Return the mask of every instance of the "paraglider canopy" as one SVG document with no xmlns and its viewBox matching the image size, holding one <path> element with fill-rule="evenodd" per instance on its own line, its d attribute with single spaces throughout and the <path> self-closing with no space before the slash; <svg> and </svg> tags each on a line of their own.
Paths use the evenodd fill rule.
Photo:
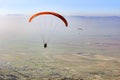
<svg viewBox="0 0 120 80">
<path fill-rule="evenodd" d="M 68 23 L 66 19 L 61 15 L 57 13 L 53 12 L 39 12 L 35 14 L 30 17 L 29 22 L 30 22 L 36 17 L 42 15 L 47 15 L 45 14 L 53 15 L 61 19 L 64 23 L 67 28 L 68 24 Z"/>
</svg>

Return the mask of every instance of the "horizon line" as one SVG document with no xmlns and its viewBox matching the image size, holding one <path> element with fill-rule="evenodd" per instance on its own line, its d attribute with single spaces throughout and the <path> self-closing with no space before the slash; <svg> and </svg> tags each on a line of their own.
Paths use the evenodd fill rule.
<svg viewBox="0 0 120 80">
<path fill-rule="evenodd" d="M 120 15 L 64 15 L 63 13 L 63 16 L 70 16 L 73 17 L 71 16 L 76 17 L 78 16 L 79 17 L 120 17 Z M 30 14 L 0 14 L 0 16 L 28 16 L 32 14 Z"/>
</svg>

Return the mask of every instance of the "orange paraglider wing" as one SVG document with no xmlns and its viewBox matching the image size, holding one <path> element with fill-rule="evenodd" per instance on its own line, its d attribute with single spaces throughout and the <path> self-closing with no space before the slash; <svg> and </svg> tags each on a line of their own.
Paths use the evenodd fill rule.
<svg viewBox="0 0 120 80">
<path fill-rule="evenodd" d="M 66 19 L 61 15 L 57 13 L 53 12 L 41 12 L 37 13 L 31 16 L 29 20 L 29 22 L 33 21 L 31 20 L 40 15 L 44 15 L 48 14 L 53 15 L 61 19 L 64 23 L 67 28 L 68 24 L 68 23 Z"/>
</svg>

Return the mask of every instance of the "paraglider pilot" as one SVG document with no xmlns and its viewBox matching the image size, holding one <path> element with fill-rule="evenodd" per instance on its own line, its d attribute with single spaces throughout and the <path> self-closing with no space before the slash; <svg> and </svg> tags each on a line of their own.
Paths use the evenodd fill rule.
<svg viewBox="0 0 120 80">
<path fill-rule="evenodd" d="M 47 48 L 47 43 L 44 43 L 44 48 Z"/>
</svg>

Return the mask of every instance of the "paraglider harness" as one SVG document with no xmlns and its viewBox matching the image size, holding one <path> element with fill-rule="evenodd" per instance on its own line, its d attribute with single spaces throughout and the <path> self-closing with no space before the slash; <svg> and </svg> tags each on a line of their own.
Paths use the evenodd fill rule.
<svg viewBox="0 0 120 80">
<path fill-rule="evenodd" d="M 44 48 L 47 48 L 47 43 L 44 43 Z"/>
</svg>

